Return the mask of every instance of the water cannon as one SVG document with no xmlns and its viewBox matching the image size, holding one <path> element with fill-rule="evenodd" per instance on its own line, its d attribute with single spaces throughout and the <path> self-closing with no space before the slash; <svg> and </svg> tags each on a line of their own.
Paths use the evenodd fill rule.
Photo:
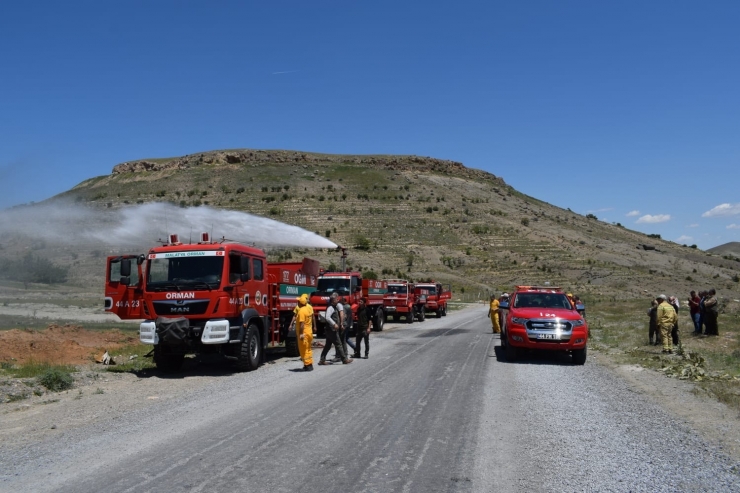
<svg viewBox="0 0 740 493">
<path fill-rule="evenodd" d="M 341 253 L 341 272 L 345 272 L 346 270 L 346 260 L 347 256 L 346 247 L 337 246 L 337 250 L 342 252 Z"/>
</svg>

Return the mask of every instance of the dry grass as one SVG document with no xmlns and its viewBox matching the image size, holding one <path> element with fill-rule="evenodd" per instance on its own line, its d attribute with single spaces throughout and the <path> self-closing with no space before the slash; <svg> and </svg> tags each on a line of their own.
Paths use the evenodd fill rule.
<svg viewBox="0 0 740 493">
<path fill-rule="evenodd" d="M 649 303 L 642 301 L 625 301 L 619 302 L 603 301 L 589 305 L 587 315 L 592 337 L 591 347 L 608 353 L 618 362 L 635 364 L 661 371 L 672 377 L 689 380 L 721 401 L 740 410 L 740 317 L 736 314 L 727 312 L 720 315 L 719 321 L 720 337 L 692 336 L 693 326 L 687 310 L 681 310 L 679 320 L 681 347 L 674 356 L 662 356 L 660 346 L 648 346 L 648 318 L 646 314 Z"/>
</svg>

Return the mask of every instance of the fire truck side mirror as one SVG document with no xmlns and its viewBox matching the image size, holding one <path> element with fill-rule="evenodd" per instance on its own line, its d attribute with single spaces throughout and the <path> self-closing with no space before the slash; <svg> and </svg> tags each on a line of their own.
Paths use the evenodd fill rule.
<svg viewBox="0 0 740 493">
<path fill-rule="evenodd" d="M 249 280 L 249 268 L 250 258 L 245 256 L 241 256 L 240 259 L 239 269 L 240 279 L 243 282 Z"/>
<path fill-rule="evenodd" d="M 122 276 L 119 281 L 121 285 L 128 286 L 130 285 L 130 277 L 126 276 Z"/>
<path fill-rule="evenodd" d="M 123 278 L 129 278 L 131 274 L 131 260 L 129 259 L 122 259 L 121 262 L 120 271 L 121 279 L 123 282 Z M 126 285 L 128 284 L 127 282 Z"/>
<path fill-rule="evenodd" d="M 355 292 L 360 292 L 362 291 L 362 287 L 358 285 L 358 286 L 355 287 Z"/>
</svg>

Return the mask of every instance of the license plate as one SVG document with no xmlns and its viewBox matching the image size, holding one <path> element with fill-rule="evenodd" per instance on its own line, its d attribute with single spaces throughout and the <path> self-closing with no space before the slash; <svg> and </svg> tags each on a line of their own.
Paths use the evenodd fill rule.
<svg viewBox="0 0 740 493">
<path fill-rule="evenodd" d="M 537 334 L 536 338 L 539 339 L 556 339 L 555 334 Z"/>
</svg>

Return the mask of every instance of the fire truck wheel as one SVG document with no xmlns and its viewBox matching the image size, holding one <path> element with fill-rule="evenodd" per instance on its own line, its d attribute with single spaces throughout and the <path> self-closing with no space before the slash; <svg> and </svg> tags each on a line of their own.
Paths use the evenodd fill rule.
<svg viewBox="0 0 740 493">
<path fill-rule="evenodd" d="M 585 347 L 580 350 L 572 350 L 572 361 L 574 365 L 584 365 L 586 361 L 587 357 L 587 348 Z"/>
<path fill-rule="evenodd" d="M 385 312 L 380 309 L 376 311 L 376 314 L 374 322 L 374 330 L 377 331 L 382 331 L 384 327 L 385 319 Z"/>
<path fill-rule="evenodd" d="M 507 344 L 505 348 L 506 361 L 511 362 L 515 362 L 517 359 L 518 355 L 518 351 L 517 347 L 510 345 L 512 344 Z"/>
<path fill-rule="evenodd" d="M 419 312 L 419 316 L 418 317 L 419 321 L 424 321 L 426 316 L 426 311 L 425 307 L 422 307 Z"/>
<path fill-rule="evenodd" d="M 155 346 L 154 353 L 154 361 L 158 370 L 167 373 L 172 373 L 180 370 L 184 361 L 184 354 L 170 353 L 164 351 L 162 347 Z"/>
<path fill-rule="evenodd" d="M 446 304 L 442 309 L 441 311 L 442 315 L 442 316 L 446 316 L 447 315 L 446 308 Z"/>
<path fill-rule="evenodd" d="M 262 347 L 261 347 L 258 327 L 254 323 L 250 323 L 245 334 L 244 340 L 241 344 L 239 358 L 237 362 L 237 368 L 241 371 L 251 371 L 257 369 L 260 363 Z"/>
<path fill-rule="evenodd" d="M 441 318 L 443 316 L 442 313 L 442 309 L 438 309 L 436 312 L 436 314 L 437 318 Z"/>
<path fill-rule="evenodd" d="M 412 308 L 406 315 L 406 322 L 410 324 L 413 323 L 414 319 L 414 311 Z"/>
<path fill-rule="evenodd" d="M 286 351 L 286 356 L 291 357 L 295 357 L 299 356 L 299 352 L 298 348 L 297 339 L 295 338 L 287 338 L 285 343 Z"/>
</svg>

